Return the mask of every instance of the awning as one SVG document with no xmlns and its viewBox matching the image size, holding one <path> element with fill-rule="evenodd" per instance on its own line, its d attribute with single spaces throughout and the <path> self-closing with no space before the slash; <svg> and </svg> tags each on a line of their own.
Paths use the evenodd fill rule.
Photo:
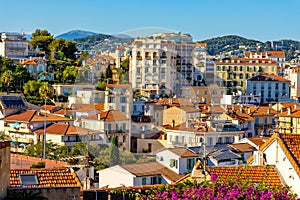
<svg viewBox="0 0 300 200">
<path fill-rule="evenodd" d="M 19 123 L 17 122 L 13 124 L 10 126 L 13 128 L 15 128 L 19 126 Z"/>
</svg>

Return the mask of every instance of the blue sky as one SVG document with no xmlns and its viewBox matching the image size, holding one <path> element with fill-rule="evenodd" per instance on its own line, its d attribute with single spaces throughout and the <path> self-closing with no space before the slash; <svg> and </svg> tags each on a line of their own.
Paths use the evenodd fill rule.
<svg viewBox="0 0 300 200">
<path fill-rule="evenodd" d="M 114 34 L 138 28 L 149 27 L 159 27 L 191 34 L 196 41 L 224 35 L 233 34 L 253 39 L 264 41 L 268 40 L 289 39 L 300 40 L 300 28 L 299 24 L 300 14 L 299 10 L 300 6 L 300 0 L 294 0 L 279 1 L 275 0 L 221 0 L 154 0 L 150 1 L 136 0 L 89 0 L 53 0 L 43 1 L 29 0 L 23 1 L 15 0 L 12 4 L 10 0 L 1 2 L 1 9 L 0 32 L 6 31 L 17 32 L 32 32 L 37 28 L 42 29 L 46 29 L 55 35 L 76 29 L 79 29 L 102 33 Z"/>
</svg>

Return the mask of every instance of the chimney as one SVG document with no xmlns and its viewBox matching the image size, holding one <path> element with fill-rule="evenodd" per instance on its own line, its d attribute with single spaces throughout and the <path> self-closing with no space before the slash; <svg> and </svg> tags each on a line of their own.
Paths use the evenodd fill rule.
<svg viewBox="0 0 300 200">
<path fill-rule="evenodd" d="M 208 111 L 210 114 L 211 110 L 211 106 L 208 106 Z"/>
<path fill-rule="evenodd" d="M 289 115 L 291 115 L 291 107 L 289 107 L 287 108 L 288 114 Z"/>
<path fill-rule="evenodd" d="M 172 127 L 175 127 L 175 120 L 172 120 Z"/>
<path fill-rule="evenodd" d="M 295 102 L 294 107 L 295 110 L 298 109 L 298 104 L 296 103 Z"/>
<path fill-rule="evenodd" d="M 98 115 L 97 113 L 98 120 L 102 119 L 101 118 L 100 112 Z"/>
<path fill-rule="evenodd" d="M 272 104 L 269 104 L 269 108 L 268 109 L 267 114 L 271 114 Z"/>
</svg>

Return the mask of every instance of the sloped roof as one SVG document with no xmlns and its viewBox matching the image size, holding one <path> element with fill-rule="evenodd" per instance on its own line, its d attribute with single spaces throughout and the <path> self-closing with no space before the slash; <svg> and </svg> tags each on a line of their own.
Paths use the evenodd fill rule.
<svg viewBox="0 0 300 200">
<path fill-rule="evenodd" d="M 236 143 L 234 144 L 228 144 L 229 146 L 236 150 L 240 152 L 252 152 L 256 149 L 254 147 L 247 143 Z"/>
<path fill-rule="evenodd" d="M 45 162 L 45 168 L 60 168 L 64 167 L 69 164 L 66 162 L 54 160 L 40 158 L 28 156 L 26 156 L 18 154 L 12 154 L 11 152 L 10 157 L 10 165 L 11 169 L 21 169 L 19 168 L 26 169 L 26 168 L 29 169 L 30 168 L 32 164 L 36 164 L 39 162 Z"/>
<path fill-rule="evenodd" d="M 260 116 L 273 115 L 277 114 L 277 111 L 272 108 L 273 107 L 265 106 L 261 106 L 253 107 L 251 106 L 246 108 L 248 114 L 249 111 L 250 113 L 250 115 L 253 116 Z M 270 114 L 267 113 L 269 112 Z"/>
<path fill-rule="evenodd" d="M 280 76 L 278 76 L 274 74 L 262 74 L 255 76 L 247 80 L 256 81 L 271 81 L 286 82 L 291 82 L 291 81 Z"/>
<path fill-rule="evenodd" d="M 120 167 L 121 167 L 127 171 L 139 177 L 144 176 L 157 175 L 161 175 L 174 182 L 184 176 L 182 175 L 180 175 L 169 169 L 161 164 L 157 162 L 151 162 L 147 163 L 140 163 L 136 164 L 120 165 Z"/>
<path fill-rule="evenodd" d="M 44 114 L 34 110 L 26 110 L 26 111 L 21 113 L 15 114 L 13 114 L 9 116 L 4 118 L 4 121 L 8 121 L 25 122 L 42 122 L 45 120 L 45 116 Z M 52 114 L 46 114 L 46 120 L 47 122 L 66 121 L 73 121 L 73 119 L 62 117 Z"/>
<path fill-rule="evenodd" d="M 178 156 L 182 157 L 180 158 L 191 157 L 198 157 L 198 154 L 194 153 L 188 149 L 183 147 L 184 148 L 167 148 L 169 149 L 166 149 L 170 151 Z"/>
<path fill-rule="evenodd" d="M 77 186 L 81 188 L 82 188 L 82 186 L 75 172 L 68 171 L 67 169 L 63 168 L 59 169 L 55 168 L 51 169 L 11 169 L 10 172 L 10 187 L 15 188 L 19 188 L 20 186 L 20 181 L 19 174 L 36 174 L 38 179 L 39 184 L 37 185 L 32 185 L 32 187 L 72 187 Z"/>
<path fill-rule="evenodd" d="M 296 108 L 298 109 L 291 109 L 290 113 L 290 115 L 288 111 L 280 113 L 277 114 L 278 117 L 300 117 L 300 108 Z"/>
<path fill-rule="evenodd" d="M 65 135 L 73 135 L 90 134 L 96 132 L 94 131 L 80 127 L 74 126 L 75 125 L 65 124 L 57 124 L 56 123 L 49 125 L 46 129 L 46 133 L 52 134 Z M 36 134 L 42 134 L 44 133 L 44 129 L 42 128 L 35 131 Z"/>
<path fill-rule="evenodd" d="M 257 138 L 247 138 L 248 140 L 252 142 L 259 147 L 260 147 L 267 141 L 268 137 L 261 137 Z"/>
<path fill-rule="evenodd" d="M 222 178 L 225 181 L 230 180 L 228 179 L 233 178 L 237 179 L 237 178 L 245 180 L 248 179 L 252 181 L 254 183 L 258 183 L 262 181 L 265 177 L 265 183 L 270 186 L 281 186 L 283 185 L 281 181 L 279 176 L 276 171 L 275 166 L 271 165 L 267 166 L 242 166 L 244 167 L 236 166 L 224 166 L 220 167 L 220 166 L 207 167 L 207 171 L 211 174 L 216 174 L 218 178 Z"/>
<path fill-rule="evenodd" d="M 118 110 L 107 110 L 109 111 L 105 111 L 98 114 L 86 117 L 85 119 L 89 120 L 93 120 L 110 121 L 125 121 L 129 119 L 125 116 L 125 114 Z M 99 118 L 100 116 L 100 120 Z"/>
</svg>

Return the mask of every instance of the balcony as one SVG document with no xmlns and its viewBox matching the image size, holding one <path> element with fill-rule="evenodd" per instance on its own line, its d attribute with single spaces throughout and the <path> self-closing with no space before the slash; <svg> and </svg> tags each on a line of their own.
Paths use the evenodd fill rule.
<svg viewBox="0 0 300 200">
<path fill-rule="evenodd" d="M 142 60 L 142 57 L 141 56 L 137 56 L 136 60 L 137 59 L 138 60 Z"/>
<path fill-rule="evenodd" d="M 33 143 L 33 139 L 31 138 L 27 138 L 29 139 L 25 138 L 13 137 L 11 139 L 12 142 L 27 143 L 32 144 Z"/>
<path fill-rule="evenodd" d="M 146 58 L 145 56 L 146 60 L 151 60 L 151 56 L 146 56 Z"/>
<path fill-rule="evenodd" d="M 10 149 L 11 152 L 16 153 L 24 153 L 25 151 L 25 149 L 24 148 L 12 147 Z"/>
<path fill-rule="evenodd" d="M 118 130 L 106 130 L 107 135 L 108 134 L 112 134 L 125 133 L 129 133 L 129 130 L 127 129 L 123 130 L 122 129 Z"/>
<path fill-rule="evenodd" d="M 163 55 L 159 57 L 162 59 L 166 59 L 168 57 L 164 55 Z"/>
<path fill-rule="evenodd" d="M 20 133 L 25 133 L 29 134 L 32 133 L 31 129 L 27 128 L 15 128 L 8 126 L 6 126 L 4 127 L 6 131 Z"/>
</svg>

